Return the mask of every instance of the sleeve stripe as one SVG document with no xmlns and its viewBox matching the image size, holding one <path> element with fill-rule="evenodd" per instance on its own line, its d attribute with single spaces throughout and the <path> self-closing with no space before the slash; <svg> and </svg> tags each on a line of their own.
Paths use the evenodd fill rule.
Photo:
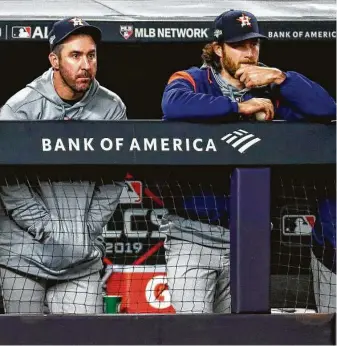
<svg viewBox="0 0 337 346">
<path fill-rule="evenodd" d="M 194 90 L 196 93 L 196 84 L 192 76 L 188 73 L 183 71 L 179 71 L 179 72 L 174 73 L 170 78 L 168 82 L 168 84 L 172 83 L 174 80 L 181 79 L 187 80 L 188 82 L 192 84 Z"/>
</svg>

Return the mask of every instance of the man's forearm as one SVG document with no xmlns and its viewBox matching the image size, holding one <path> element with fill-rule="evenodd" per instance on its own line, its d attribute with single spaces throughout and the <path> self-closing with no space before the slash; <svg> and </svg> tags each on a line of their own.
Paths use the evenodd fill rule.
<svg viewBox="0 0 337 346">
<path fill-rule="evenodd" d="M 38 239 L 42 239 L 46 233 L 49 234 L 53 231 L 53 228 L 58 227 L 58 223 L 54 223 L 50 214 L 41 201 L 39 201 L 29 187 L 25 184 L 17 184 L 19 185 L 3 186 L 0 189 L 0 197 L 6 210 L 9 215 L 18 226 L 24 230 L 34 235 Z"/>
</svg>

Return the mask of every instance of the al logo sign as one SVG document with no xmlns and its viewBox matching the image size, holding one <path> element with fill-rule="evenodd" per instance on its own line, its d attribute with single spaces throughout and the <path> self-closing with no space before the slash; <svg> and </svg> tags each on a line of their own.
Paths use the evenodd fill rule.
<svg viewBox="0 0 337 346">
<path fill-rule="evenodd" d="M 148 282 L 146 286 L 145 293 L 146 299 L 148 303 L 152 308 L 157 309 L 168 309 L 171 305 L 171 299 L 170 294 L 168 289 L 167 280 L 166 276 L 162 275 L 158 275 L 151 278 Z"/>
</svg>

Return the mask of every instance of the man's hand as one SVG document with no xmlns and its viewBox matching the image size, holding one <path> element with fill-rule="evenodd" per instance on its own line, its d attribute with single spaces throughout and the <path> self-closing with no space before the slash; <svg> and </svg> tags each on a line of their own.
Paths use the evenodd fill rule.
<svg viewBox="0 0 337 346">
<path fill-rule="evenodd" d="M 272 84 L 270 83 L 281 84 L 285 80 L 286 76 L 281 70 L 274 68 L 265 67 L 249 65 L 243 65 L 236 71 L 235 78 L 239 79 L 247 88 L 252 88 Z"/>
<path fill-rule="evenodd" d="M 272 120 L 274 117 L 274 107 L 272 103 L 269 99 L 261 98 L 252 98 L 252 99 L 239 103 L 238 104 L 238 111 L 239 113 L 244 115 L 249 116 L 253 115 L 258 112 L 261 111 L 266 113 L 266 120 Z"/>
</svg>

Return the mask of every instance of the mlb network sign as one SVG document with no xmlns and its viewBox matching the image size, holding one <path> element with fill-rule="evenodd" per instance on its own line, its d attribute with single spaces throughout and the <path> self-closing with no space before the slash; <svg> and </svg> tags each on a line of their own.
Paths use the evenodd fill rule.
<svg viewBox="0 0 337 346">
<path fill-rule="evenodd" d="M 120 25 L 120 33 L 125 40 L 127 40 L 133 36 L 136 38 L 168 38 L 166 39 L 175 38 L 193 38 L 193 39 L 197 38 L 204 39 L 208 38 L 208 28 L 136 28 L 132 25 Z"/>
</svg>

